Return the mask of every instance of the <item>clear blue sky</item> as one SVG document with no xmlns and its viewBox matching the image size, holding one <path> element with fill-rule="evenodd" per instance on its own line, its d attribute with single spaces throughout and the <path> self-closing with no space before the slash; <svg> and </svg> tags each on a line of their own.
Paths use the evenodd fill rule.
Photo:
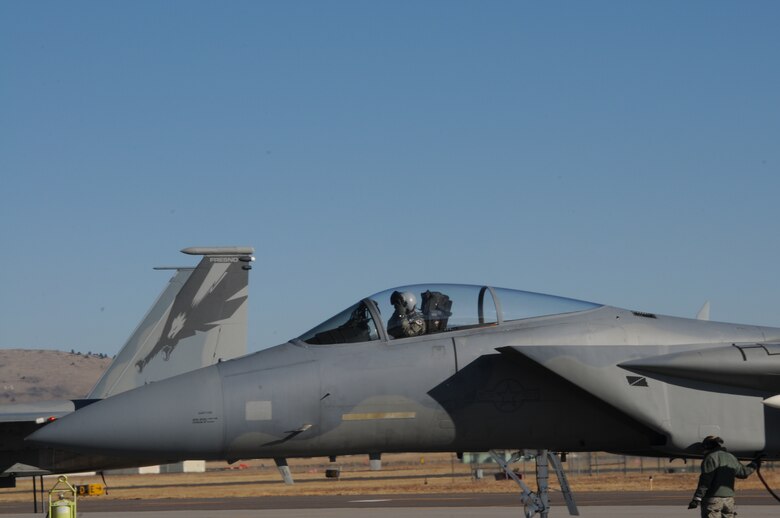
<svg viewBox="0 0 780 518">
<path fill-rule="evenodd" d="M 294 337 L 366 295 L 401 283 L 462 282 L 532 290 L 665 314 L 693 316 L 705 300 L 712 301 L 712 319 L 780 326 L 780 29 L 780 3 L 773 1 L 616 1 L 608 2 L 455 1 L 319 2 L 201 2 L 189 1 L 1 2 L 0 20 L 0 347 L 77 349 L 115 354 L 169 277 L 152 266 L 195 264 L 177 250 L 194 245 L 254 245 L 257 261 L 251 277 L 249 347 L 254 351 Z"/>
</svg>

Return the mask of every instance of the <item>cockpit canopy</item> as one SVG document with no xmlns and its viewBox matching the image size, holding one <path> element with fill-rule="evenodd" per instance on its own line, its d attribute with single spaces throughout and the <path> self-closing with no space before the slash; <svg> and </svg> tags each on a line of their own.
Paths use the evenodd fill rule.
<svg viewBox="0 0 780 518">
<path fill-rule="evenodd" d="M 405 286 L 380 292 L 364 299 L 300 336 L 298 340 L 311 344 L 333 344 L 362 342 L 433 334 L 476 327 L 500 325 L 505 322 L 542 316 L 576 312 L 600 307 L 599 304 L 537 293 L 484 286 L 445 284 Z M 414 310 L 407 309 L 412 301 Z"/>
</svg>

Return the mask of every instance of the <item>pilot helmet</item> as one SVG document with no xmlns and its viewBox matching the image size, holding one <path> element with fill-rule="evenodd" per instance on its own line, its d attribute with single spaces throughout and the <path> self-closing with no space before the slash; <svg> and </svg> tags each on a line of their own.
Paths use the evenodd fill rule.
<svg viewBox="0 0 780 518">
<path fill-rule="evenodd" d="M 391 297 L 390 301 L 394 306 L 400 304 L 407 313 L 413 311 L 416 305 L 416 298 L 414 294 L 408 291 L 402 292 L 394 291 Z"/>
</svg>

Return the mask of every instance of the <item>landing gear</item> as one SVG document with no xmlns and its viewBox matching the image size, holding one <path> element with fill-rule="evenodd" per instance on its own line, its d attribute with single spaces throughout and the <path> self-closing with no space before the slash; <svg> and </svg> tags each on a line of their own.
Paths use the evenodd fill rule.
<svg viewBox="0 0 780 518">
<path fill-rule="evenodd" d="M 381 471 L 382 468 L 381 453 L 369 453 L 369 469 L 372 471 Z"/>
<path fill-rule="evenodd" d="M 293 485 L 294 481 L 289 467 L 286 458 L 279 457 L 281 458 L 274 458 L 275 463 L 280 473 L 285 484 L 289 485 Z"/>
<path fill-rule="evenodd" d="M 537 513 L 543 518 L 549 518 L 549 464 L 551 464 L 557 475 L 566 504 L 570 515 L 578 517 L 579 513 L 558 455 L 546 450 L 527 450 L 522 453 L 516 452 L 507 460 L 495 450 L 490 450 L 490 455 L 498 463 L 502 470 L 520 486 L 525 518 L 533 518 Z M 509 466 L 525 455 L 535 456 L 537 487 L 537 492 L 533 492 L 528 486 Z"/>
</svg>

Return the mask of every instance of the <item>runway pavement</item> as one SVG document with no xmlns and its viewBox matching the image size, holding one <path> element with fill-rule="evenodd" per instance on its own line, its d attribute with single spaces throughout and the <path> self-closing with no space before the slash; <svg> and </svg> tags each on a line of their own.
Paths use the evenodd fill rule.
<svg viewBox="0 0 780 518">
<path fill-rule="evenodd" d="M 518 507 L 459 508 L 447 507 L 428 508 L 408 507 L 374 509 L 358 508 L 329 509 L 237 510 L 165 511 L 92 512 L 80 511 L 79 518 L 314 518 L 364 518 L 368 516 L 375 518 L 517 518 L 523 515 Z M 700 513 L 675 506 L 590 506 L 580 508 L 580 515 L 584 518 L 656 518 L 660 516 L 667 518 L 697 518 Z M 738 509 L 740 518 L 766 518 L 778 516 L 778 507 L 762 506 L 744 506 Z M 569 516 L 565 508 L 553 508 L 550 513 L 550 518 L 563 518 Z M 6 518 L 40 518 L 42 514 L 6 514 Z"/>
<path fill-rule="evenodd" d="M 472 517 L 487 518 L 522 517 L 521 506 L 517 494 L 496 494 L 352 495 L 303 496 L 299 497 L 226 498 L 135 500 L 113 500 L 103 497 L 82 498 L 79 502 L 79 518 L 237 518 L 365 518 L 458 518 Z M 690 492 L 585 492 L 576 494 L 581 517 L 624 517 L 647 518 L 661 516 L 668 518 L 698 518 L 699 512 L 686 510 Z M 762 518 L 780 516 L 780 505 L 757 491 L 743 491 L 738 497 L 740 518 Z M 0 510 L 3 518 L 36 518 L 43 515 L 31 513 L 32 503 L 1 503 Z M 569 516 L 559 494 L 552 493 L 551 518 L 561 518 Z"/>
</svg>

